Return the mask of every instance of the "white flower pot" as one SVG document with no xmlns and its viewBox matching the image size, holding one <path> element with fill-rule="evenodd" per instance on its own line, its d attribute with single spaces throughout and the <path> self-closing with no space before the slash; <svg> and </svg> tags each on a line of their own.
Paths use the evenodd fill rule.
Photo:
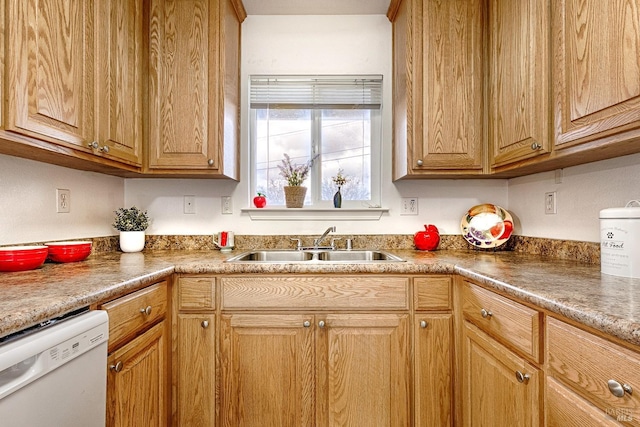
<svg viewBox="0 0 640 427">
<path fill-rule="evenodd" d="M 122 251 L 127 253 L 136 252 L 140 252 L 144 248 L 145 242 L 145 231 L 121 231 L 119 244 Z"/>
</svg>

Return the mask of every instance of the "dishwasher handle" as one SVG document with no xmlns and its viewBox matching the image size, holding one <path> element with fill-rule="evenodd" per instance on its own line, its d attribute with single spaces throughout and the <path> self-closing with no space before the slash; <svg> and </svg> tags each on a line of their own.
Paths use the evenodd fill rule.
<svg viewBox="0 0 640 427">
<path fill-rule="evenodd" d="M 38 354 L 28 358 L 9 367 L 0 372 L 0 399 L 7 396 L 43 375 L 46 368 L 42 354 Z"/>
</svg>

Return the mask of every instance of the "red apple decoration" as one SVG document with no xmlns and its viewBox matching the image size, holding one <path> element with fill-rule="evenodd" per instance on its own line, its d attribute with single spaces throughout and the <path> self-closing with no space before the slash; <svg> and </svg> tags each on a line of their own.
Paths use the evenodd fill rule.
<svg viewBox="0 0 640 427">
<path fill-rule="evenodd" d="M 418 250 L 424 250 L 428 251 L 435 250 L 438 246 L 440 239 L 439 232 L 436 226 L 430 224 L 424 226 L 426 231 L 420 231 L 414 234 L 414 244 Z"/>
<path fill-rule="evenodd" d="M 258 208 L 263 208 L 266 206 L 267 202 L 265 195 L 262 193 L 258 192 L 256 197 L 253 198 L 253 202 L 257 209 Z"/>
</svg>

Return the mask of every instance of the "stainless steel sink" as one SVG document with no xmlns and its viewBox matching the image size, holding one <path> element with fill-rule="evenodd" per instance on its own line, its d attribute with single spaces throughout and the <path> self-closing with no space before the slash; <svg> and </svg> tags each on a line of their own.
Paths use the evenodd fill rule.
<svg viewBox="0 0 640 427">
<path fill-rule="evenodd" d="M 229 259 L 225 262 L 236 263 L 292 263 L 309 262 L 334 263 L 404 262 L 403 259 L 385 251 L 373 250 L 254 250 L 240 254 Z"/>
</svg>

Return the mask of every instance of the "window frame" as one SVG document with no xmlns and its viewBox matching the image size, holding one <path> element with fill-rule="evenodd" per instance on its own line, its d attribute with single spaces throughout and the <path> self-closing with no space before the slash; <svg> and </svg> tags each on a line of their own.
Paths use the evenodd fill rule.
<svg viewBox="0 0 640 427">
<path fill-rule="evenodd" d="M 342 206 L 347 209 L 367 209 L 381 206 L 382 182 L 383 116 L 382 96 L 380 93 L 380 103 L 378 108 L 365 108 L 371 111 L 370 124 L 370 199 L 366 200 L 347 200 L 343 199 Z M 334 105 L 323 108 L 321 104 L 313 108 L 306 106 L 299 109 L 310 109 L 312 114 L 311 145 L 309 149 L 312 157 L 319 153 L 320 157 L 311 168 L 309 181 L 313 183 L 310 187 L 310 204 L 305 204 L 304 207 L 318 209 L 333 209 L 333 200 L 322 200 L 322 173 L 321 169 L 322 153 L 321 127 L 320 122 L 323 110 L 341 109 Z M 257 192 L 257 125 L 257 111 L 270 108 L 253 108 L 249 102 L 248 114 L 249 154 L 248 158 L 250 183 L 249 188 L 249 204 Z M 379 90 L 382 91 L 383 83 L 383 76 L 378 74 L 379 82 Z M 273 207 L 277 208 L 284 207 L 284 204 L 280 205 L 267 204 L 267 207 Z M 342 76 L 326 76 L 324 77 L 352 78 L 353 76 L 344 75 Z M 297 76 L 295 77 L 314 79 L 320 76 Z M 255 76 L 249 76 L 249 91 L 251 94 L 251 81 Z"/>
</svg>

